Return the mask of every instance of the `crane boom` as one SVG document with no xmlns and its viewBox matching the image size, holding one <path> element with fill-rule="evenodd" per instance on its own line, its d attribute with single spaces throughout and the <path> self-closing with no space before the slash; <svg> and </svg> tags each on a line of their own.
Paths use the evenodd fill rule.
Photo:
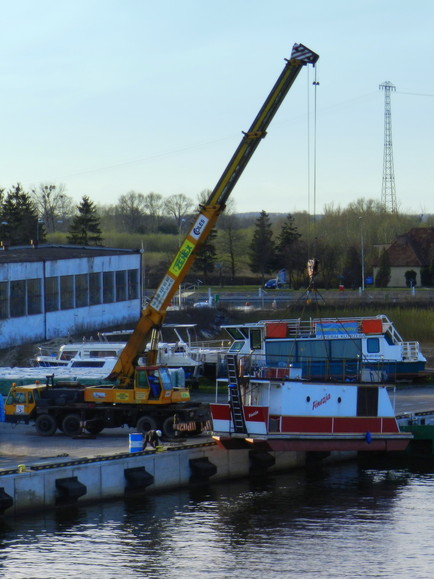
<svg viewBox="0 0 434 579">
<path fill-rule="evenodd" d="M 151 349 L 148 356 L 148 363 L 155 363 L 157 351 L 157 330 L 161 327 L 167 308 L 188 272 L 200 248 L 207 239 L 226 203 L 234 187 L 260 142 L 266 135 L 266 130 L 303 66 L 307 64 L 315 65 L 320 56 L 301 44 L 294 44 L 291 55 L 279 77 L 248 131 L 244 135 L 238 147 L 205 204 L 200 206 L 196 217 L 177 253 L 151 300 L 144 309 L 135 329 L 115 365 L 109 379 L 113 380 L 117 379 L 125 385 L 130 382 L 134 374 L 135 362 L 137 357 L 144 349 L 151 334 Z"/>
</svg>

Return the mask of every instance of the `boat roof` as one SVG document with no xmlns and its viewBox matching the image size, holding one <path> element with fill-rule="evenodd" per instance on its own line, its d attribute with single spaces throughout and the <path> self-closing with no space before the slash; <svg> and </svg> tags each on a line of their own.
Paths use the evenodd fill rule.
<svg viewBox="0 0 434 579">
<path fill-rule="evenodd" d="M 233 324 L 227 324 L 220 326 L 223 328 L 262 328 L 269 324 L 276 324 L 280 323 L 285 324 L 324 324 L 328 323 L 343 324 L 351 322 L 357 322 L 365 320 L 379 320 L 391 324 L 391 323 L 385 314 L 380 314 L 373 316 L 364 316 L 360 317 L 352 316 L 348 317 L 326 318 L 325 317 L 304 319 L 300 318 L 286 319 L 279 318 L 275 319 L 260 320 L 256 322 L 252 322 Z"/>
</svg>

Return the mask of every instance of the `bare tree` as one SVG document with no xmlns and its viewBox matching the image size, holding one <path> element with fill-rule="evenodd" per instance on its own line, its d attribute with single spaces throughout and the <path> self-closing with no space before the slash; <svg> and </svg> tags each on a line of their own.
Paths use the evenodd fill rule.
<svg viewBox="0 0 434 579">
<path fill-rule="evenodd" d="M 153 231 L 157 231 L 160 220 L 163 212 L 164 206 L 164 201 L 162 195 L 154 192 L 151 192 L 145 195 L 144 202 L 144 208 L 146 213 L 150 216 L 151 220 L 151 227 Z"/>
<path fill-rule="evenodd" d="M 142 193 L 138 193 L 134 191 L 131 191 L 120 196 L 116 209 L 117 212 L 121 219 L 123 227 L 128 231 L 133 232 L 139 232 L 142 227 L 143 229 L 143 224 L 145 212 L 145 197 Z"/>
<path fill-rule="evenodd" d="M 40 184 L 38 187 L 31 190 L 31 197 L 37 209 L 39 219 L 44 222 L 45 228 L 48 233 L 54 232 L 57 228 L 56 226 L 58 222 L 62 222 L 69 219 L 73 215 L 74 209 L 73 210 L 74 202 L 72 198 L 65 194 L 65 186 L 62 184 L 57 185 L 51 184 Z"/>
<path fill-rule="evenodd" d="M 164 208 L 167 213 L 174 218 L 179 229 L 181 226 L 183 221 L 182 221 L 191 210 L 193 206 L 192 200 L 183 194 L 174 194 L 166 199 L 164 203 Z"/>
</svg>

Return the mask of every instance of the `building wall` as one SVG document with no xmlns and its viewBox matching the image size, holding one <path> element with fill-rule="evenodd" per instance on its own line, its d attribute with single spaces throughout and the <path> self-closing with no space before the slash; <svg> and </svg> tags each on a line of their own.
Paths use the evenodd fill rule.
<svg viewBox="0 0 434 579">
<path fill-rule="evenodd" d="M 387 287 L 407 287 L 406 283 L 405 272 L 412 270 L 416 272 L 416 283 L 419 288 L 421 284 L 420 267 L 412 267 L 407 266 L 403 267 L 391 267 L 391 272 L 390 281 Z M 373 274 L 375 278 L 379 269 L 378 267 L 374 267 Z"/>
<path fill-rule="evenodd" d="M 118 324 L 133 324 L 138 320 L 141 309 L 141 255 L 137 253 L 36 262 L 2 264 L 0 271 L 0 349 L 31 342 L 83 332 L 91 331 Z M 69 290 L 66 297 L 65 284 Z"/>
</svg>

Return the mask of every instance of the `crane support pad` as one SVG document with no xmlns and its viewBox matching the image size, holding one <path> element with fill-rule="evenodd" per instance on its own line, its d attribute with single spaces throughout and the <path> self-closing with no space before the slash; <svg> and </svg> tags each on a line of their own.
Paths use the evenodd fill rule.
<svg viewBox="0 0 434 579">
<path fill-rule="evenodd" d="M 5 492 L 4 487 L 0 487 L 0 512 L 2 515 L 6 509 L 10 508 L 13 504 L 13 498 Z"/>
<path fill-rule="evenodd" d="M 209 478 L 217 473 L 217 466 L 211 463 L 207 457 L 203 457 L 205 458 L 191 459 L 189 463 L 192 474 L 190 478 L 190 483 L 199 483 L 208 481 Z"/>
<path fill-rule="evenodd" d="M 154 476 L 146 471 L 145 467 L 139 467 L 135 468 L 129 468 L 124 470 L 124 474 L 127 481 L 126 491 L 137 490 L 142 490 L 154 483 Z"/>
<path fill-rule="evenodd" d="M 79 498 L 87 493 L 87 487 L 82 483 L 78 479 L 78 477 L 67 477 L 69 478 L 56 479 L 55 483 L 58 494 L 57 493 L 56 503 L 57 505 L 61 504 L 70 503 L 75 501 Z"/>
</svg>

